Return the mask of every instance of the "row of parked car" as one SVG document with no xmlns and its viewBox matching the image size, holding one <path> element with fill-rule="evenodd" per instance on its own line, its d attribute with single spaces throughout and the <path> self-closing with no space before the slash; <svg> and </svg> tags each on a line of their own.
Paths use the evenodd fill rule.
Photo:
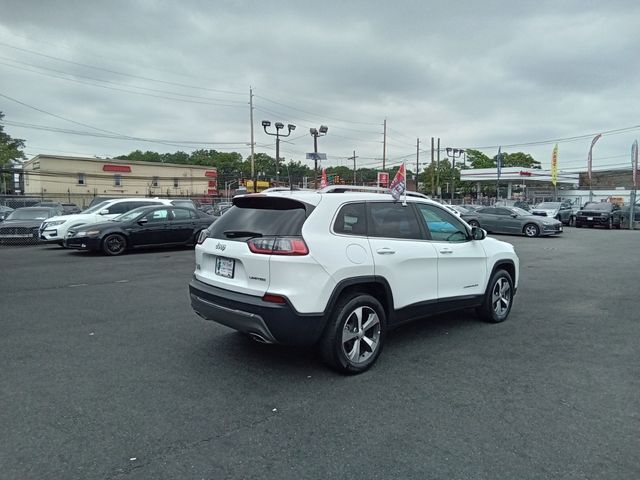
<svg viewBox="0 0 640 480">
<path fill-rule="evenodd" d="M 557 234 L 563 232 L 563 226 L 575 226 L 576 228 L 600 226 L 609 229 L 613 228 L 620 229 L 624 220 L 629 217 L 629 207 L 624 208 L 610 202 L 589 202 L 579 209 L 568 202 L 543 202 L 531 208 L 525 201 L 500 201 L 491 206 L 473 205 L 446 205 L 473 226 L 478 226 L 490 232 L 496 233 L 519 234 L 532 237 Z M 640 221 L 640 202 L 636 208 L 635 218 Z"/>
<path fill-rule="evenodd" d="M 0 225 L 0 242 L 11 243 L 54 243 L 66 248 L 101 251 L 108 255 L 119 255 L 130 249 L 166 246 L 194 245 L 200 232 L 212 224 L 216 217 L 201 210 L 191 200 L 179 199 L 143 198 L 119 198 L 99 201 L 82 212 L 63 215 L 57 205 L 48 205 L 44 202 L 35 206 L 19 208 L 11 211 Z"/>
</svg>

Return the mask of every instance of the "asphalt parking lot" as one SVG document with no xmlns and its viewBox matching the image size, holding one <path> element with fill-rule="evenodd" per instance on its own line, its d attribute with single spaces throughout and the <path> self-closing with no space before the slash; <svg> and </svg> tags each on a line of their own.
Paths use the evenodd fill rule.
<svg viewBox="0 0 640 480">
<path fill-rule="evenodd" d="M 259 345 L 223 327 L 200 319 L 190 309 L 187 287 L 193 268 L 193 250 L 183 249 L 141 252 L 113 258 L 48 246 L 0 248 L 0 477 L 4 479 L 351 479 L 640 479 L 640 254 L 640 232 L 567 228 L 559 238 L 498 237 L 514 244 L 522 262 L 520 286 L 509 321 L 495 326 L 479 322 L 471 311 L 436 317 L 393 331 L 375 368 L 361 376 L 345 377 L 326 369 L 311 350 Z"/>
</svg>

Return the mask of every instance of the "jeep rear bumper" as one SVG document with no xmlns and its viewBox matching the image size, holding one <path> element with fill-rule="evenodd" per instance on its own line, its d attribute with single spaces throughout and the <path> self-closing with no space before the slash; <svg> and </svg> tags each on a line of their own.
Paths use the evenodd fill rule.
<svg viewBox="0 0 640 480">
<path fill-rule="evenodd" d="M 323 314 L 311 315 L 298 313 L 287 300 L 284 304 L 278 304 L 265 301 L 260 297 L 239 293 L 212 286 L 193 278 L 189 285 L 191 304 L 194 311 L 203 318 L 251 335 L 255 338 L 266 343 L 274 343 L 290 345 L 311 345 L 317 342 L 324 328 L 325 318 Z"/>
</svg>

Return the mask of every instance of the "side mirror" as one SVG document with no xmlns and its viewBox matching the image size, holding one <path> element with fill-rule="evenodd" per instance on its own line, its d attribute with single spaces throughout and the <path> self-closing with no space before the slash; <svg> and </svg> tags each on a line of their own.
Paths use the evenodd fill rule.
<svg viewBox="0 0 640 480">
<path fill-rule="evenodd" d="M 517 218 L 518 216 L 518 214 L 514 213 L 513 213 L 509 215 L 513 218 Z"/>
<path fill-rule="evenodd" d="M 145 217 L 141 218 L 140 218 L 137 223 L 140 225 L 143 225 L 147 223 L 148 221 L 149 220 Z"/>
<path fill-rule="evenodd" d="M 99 215 L 107 215 L 109 214 L 109 210 L 108 209 L 104 209 L 99 212 Z"/>
<path fill-rule="evenodd" d="M 473 240 L 482 240 L 486 238 L 487 234 L 487 232 L 483 229 L 479 227 L 473 226 L 471 230 L 471 235 Z"/>
</svg>

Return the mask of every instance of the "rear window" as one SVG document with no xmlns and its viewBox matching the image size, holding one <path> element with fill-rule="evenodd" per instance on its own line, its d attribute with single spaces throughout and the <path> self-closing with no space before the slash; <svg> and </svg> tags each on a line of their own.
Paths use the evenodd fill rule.
<svg viewBox="0 0 640 480">
<path fill-rule="evenodd" d="M 234 198 L 234 206 L 210 226 L 210 237 L 213 238 L 230 240 L 237 239 L 242 241 L 255 236 L 300 236 L 303 224 L 313 207 L 305 203 L 290 199 L 275 197 L 256 197 L 247 196 Z"/>
</svg>

